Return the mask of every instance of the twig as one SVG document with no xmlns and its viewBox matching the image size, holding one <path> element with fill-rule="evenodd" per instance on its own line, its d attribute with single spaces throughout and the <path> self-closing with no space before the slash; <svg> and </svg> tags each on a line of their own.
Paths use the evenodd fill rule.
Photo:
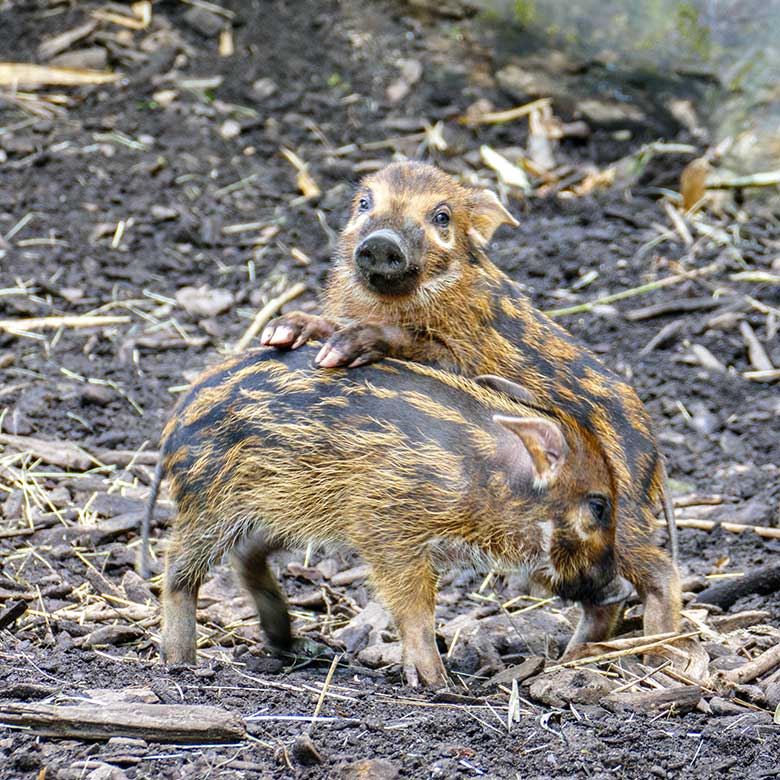
<svg viewBox="0 0 780 780">
<path fill-rule="evenodd" d="M 698 636 L 698 631 L 683 634 L 669 633 L 656 635 L 648 637 L 640 637 L 639 640 L 646 640 L 639 643 L 635 640 L 613 640 L 608 644 L 617 646 L 623 643 L 629 645 L 623 649 L 619 649 L 560 663 L 549 667 L 544 670 L 544 674 L 566 668 L 573 668 L 603 661 L 611 660 L 629 655 L 639 655 L 664 646 L 671 644 L 680 640 Z"/>
<path fill-rule="evenodd" d="M 329 687 L 338 662 L 341 658 L 341 654 L 334 657 L 328 672 L 318 699 L 310 724 L 309 733 L 313 733 L 317 719 L 322 708 L 327 691 Z"/>
<path fill-rule="evenodd" d="M 552 104 L 552 98 L 541 98 L 525 104 L 511 109 L 499 111 L 487 112 L 474 117 L 466 116 L 460 117 L 458 121 L 462 124 L 473 126 L 488 124 L 502 124 L 529 115 L 534 111 Z"/>
<path fill-rule="evenodd" d="M 737 684 L 742 684 L 753 680 L 780 665 L 780 644 L 765 651 L 751 661 L 736 669 L 731 670 L 724 673 L 724 677 L 730 682 Z"/>
<path fill-rule="evenodd" d="M 726 531 L 737 534 L 740 534 L 746 531 L 752 531 L 763 538 L 780 539 L 780 528 L 773 528 L 762 526 L 754 526 L 736 523 L 690 518 L 676 518 L 676 525 L 680 528 L 691 528 L 709 531 L 719 527 Z M 666 527 L 666 520 L 657 520 L 656 524 L 660 527 Z"/>
<path fill-rule="evenodd" d="M 306 289 L 306 285 L 301 282 L 295 284 L 276 297 L 270 300 L 258 311 L 249 327 L 239 340 L 235 344 L 232 351 L 236 353 L 243 351 L 281 307 L 302 294 Z"/>
<path fill-rule="evenodd" d="M 717 261 L 703 267 L 687 272 L 676 274 L 642 285 L 598 298 L 588 302 L 565 308 L 548 310 L 544 313 L 551 317 L 555 317 L 592 311 L 593 307 L 626 299 L 649 292 L 667 287 L 690 279 L 710 274 L 721 268 L 721 263 Z"/>
<path fill-rule="evenodd" d="M 732 301 L 707 297 L 694 298 L 677 299 L 662 302 L 630 311 L 625 314 L 626 319 L 633 321 L 645 320 L 674 313 L 708 310 L 720 307 Z"/>
</svg>

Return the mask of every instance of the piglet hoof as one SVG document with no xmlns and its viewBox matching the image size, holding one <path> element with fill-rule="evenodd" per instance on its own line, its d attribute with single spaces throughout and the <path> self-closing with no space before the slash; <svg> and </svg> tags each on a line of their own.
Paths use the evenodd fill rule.
<svg viewBox="0 0 780 780">
<path fill-rule="evenodd" d="M 331 337 L 335 330 L 335 326 L 324 318 L 300 312 L 292 312 L 270 321 L 261 334 L 260 343 L 265 346 L 296 349 L 311 340 Z"/>
<path fill-rule="evenodd" d="M 330 660 L 335 656 L 335 652 L 332 648 L 325 644 L 314 640 L 302 637 L 294 637 L 290 646 L 279 651 L 280 654 L 291 657 L 296 661 Z"/>
<path fill-rule="evenodd" d="M 191 668 L 197 665 L 196 653 L 195 649 L 185 649 L 177 648 L 165 649 L 161 649 L 160 659 L 167 671 L 176 671 L 185 668 Z"/>
<path fill-rule="evenodd" d="M 427 669 L 419 668 L 412 663 L 405 663 L 403 668 L 406 681 L 408 686 L 414 688 L 424 687 L 436 690 L 448 690 L 449 687 L 446 673 L 443 667 Z"/>
<path fill-rule="evenodd" d="M 347 367 L 356 367 L 376 362 L 389 354 L 390 346 L 384 336 L 384 332 L 381 327 L 369 325 L 354 325 L 337 331 L 326 343 L 315 358 L 315 363 L 324 368 Z"/>
</svg>

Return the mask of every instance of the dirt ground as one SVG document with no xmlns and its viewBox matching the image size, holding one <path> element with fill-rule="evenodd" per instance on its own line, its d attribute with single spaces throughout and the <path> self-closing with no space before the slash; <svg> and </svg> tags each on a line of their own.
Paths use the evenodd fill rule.
<svg viewBox="0 0 780 780">
<path fill-rule="evenodd" d="M 27 610 L 0 630 L 0 712 L 7 701 L 71 703 L 86 699 L 217 705 L 246 719 L 248 738 L 229 744 L 168 744 L 116 738 L 108 742 L 38 737 L 23 728 L 2 728 L 0 778 L 402 777 L 589 778 L 768 778 L 780 776 L 780 726 L 773 724 L 780 679 L 726 691 L 705 687 L 703 703 L 690 712 L 611 710 L 598 702 L 550 704 L 521 685 L 519 701 L 486 678 L 531 656 L 558 657 L 577 610 L 557 602 L 519 613 L 500 607 L 516 595 L 513 577 L 451 572 L 444 579 L 437 617 L 457 693 L 448 697 L 404 688 L 397 666 L 373 663 L 351 634 L 334 641 L 333 630 L 376 609 L 354 556 L 298 553 L 277 560 L 302 630 L 347 651 L 337 665 L 312 736 L 321 764 L 294 743 L 309 727 L 331 660 L 289 665 L 266 655 L 255 621 L 225 566 L 203 590 L 199 667 L 167 670 L 157 663 L 158 580 L 145 584 L 134 572 L 138 523 L 162 426 L 183 386 L 239 339 L 262 304 L 300 280 L 307 290 L 292 306 L 314 308 L 356 179 L 398 155 L 420 155 L 465 178 L 502 189 L 479 148 L 511 149 L 529 144 L 527 120 L 469 127 L 456 120 L 480 99 L 501 110 L 522 102 L 495 81 L 511 56 L 505 34 L 470 20 L 426 16 L 399 2 L 224 2 L 221 16 L 174 1 L 153 3 L 153 28 L 139 31 L 103 19 L 70 49 L 98 47 L 123 78 L 115 84 L 39 91 L 68 95 L 68 105 L 0 92 L 0 319 L 89 314 L 122 319 L 90 328 L 0 330 L 0 561 L 0 618 L 21 601 Z M 715 521 L 712 532 L 682 526 L 680 569 L 689 592 L 778 561 L 780 539 L 726 531 L 720 521 L 776 529 L 780 524 L 780 398 L 777 381 L 757 381 L 745 334 L 749 325 L 774 367 L 780 366 L 780 223 L 770 209 L 732 199 L 683 220 L 669 215 L 681 171 L 695 154 L 661 149 L 640 172 L 605 188 L 585 186 L 586 176 L 658 139 L 702 147 L 701 139 L 648 99 L 642 119 L 590 121 L 590 134 L 554 142 L 555 175 L 536 178 L 529 196 L 510 188 L 508 204 L 521 226 L 498 232 L 489 253 L 543 309 L 562 309 L 698 269 L 698 274 L 558 319 L 635 387 L 654 418 L 673 484 L 680 520 Z M 780 642 L 778 593 L 746 593 L 721 611 L 690 608 L 710 633 L 699 634 L 707 673 L 730 669 Z M 40 42 L 87 22 L 99 3 L 0 2 L 0 60 L 40 61 Z M 321 194 L 304 198 L 284 147 L 301 157 Z M 458 640 L 457 620 L 466 614 L 490 640 Z M 600 671 L 622 683 L 638 667 L 620 658 Z M 43 453 L 18 435 L 72 447 L 62 454 Z M 235 54 L 218 55 L 219 28 L 231 28 Z M 162 501 L 155 535 L 162 539 L 171 507 Z M 576 101 L 562 101 L 562 119 L 577 120 Z M 376 631 L 380 645 L 394 645 L 393 628 Z"/>
</svg>

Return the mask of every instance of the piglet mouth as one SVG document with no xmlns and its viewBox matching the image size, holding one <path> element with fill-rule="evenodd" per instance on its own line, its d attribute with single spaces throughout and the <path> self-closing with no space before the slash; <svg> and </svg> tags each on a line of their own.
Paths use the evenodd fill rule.
<svg viewBox="0 0 780 780">
<path fill-rule="evenodd" d="M 394 230 L 383 228 L 372 232 L 361 241 L 354 250 L 353 258 L 359 280 L 366 287 L 379 295 L 396 297 L 406 295 L 415 289 L 421 270 L 419 264 L 412 261 L 403 239 Z"/>
<path fill-rule="evenodd" d="M 383 296 L 398 297 L 407 295 L 414 291 L 417 285 L 419 274 L 419 269 L 414 268 L 395 274 L 387 274 L 367 272 L 359 268 L 358 277 L 362 284 L 373 292 Z"/>
</svg>

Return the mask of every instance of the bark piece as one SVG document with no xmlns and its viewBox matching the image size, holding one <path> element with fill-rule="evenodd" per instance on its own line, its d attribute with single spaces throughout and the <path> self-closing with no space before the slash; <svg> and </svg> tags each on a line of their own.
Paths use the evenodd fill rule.
<svg viewBox="0 0 780 780">
<path fill-rule="evenodd" d="M 670 710 L 679 715 L 692 711 L 701 700 L 702 690 L 699 686 L 691 685 L 682 685 L 663 689 L 644 692 L 625 692 L 610 694 L 600 699 L 600 704 L 613 713 L 635 712 L 640 713 L 652 713 Z"/>
<path fill-rule="evenodd" d="M 321 764 L 323 763 L 323 759 L 311 737 L 307 734 L 301 734 L 295 741 L 293 745 L 292 752 L 294 758 L 299 764 L 309 767 Z"/>
<path fill-rule="evenodd" d="M 510 685 L 514 679 L 520 684 L 529 678 L 540 673 L 543 669 L 545 664 L 545 659 L 541 656 L 530 656 L 521 663 L 510 667 L 498 673 L 487 682 L 488 686 Z"/>
<path fill-rule="evenodd" d="M 21 436 L 16 436 L 9 434 L 0 434 L 0 444 L 5 444 L 16 450 L 29 452 L 35 457 L 46 463 L 63 468 L 70 468 L 80 471 L 87 470 L 95 465 L 94 459 L 77 446 L 68 442 L 50 441 L 33 437 Z"/>
<path fill-rule="evenodd" d="M 126 704 L 119 705 L 83 704 L 71 706 L 32 704 L 17 702 L 7 702 L 0 705 L 0 723 L 26 727 L 31 733 L 43 736 L 82 739 L 108 739 L 115 736 L 139 737 L 151 742 L 196 743 L 221 743 L 242 740 L 246 735 L 245 726 L 239 717 L 218 707 L 202 705 Z"/>
<path fill-rule="evenodd" d="M 20 617 L 24 614 L 27 609 L 27 603 L 20 600 L 1 612 L 0 613 L 0 629 L 4 629 L 11 625 Z"/>
<path fill-rule="evenodd" d="M 337 768 L 335 776 L 340 780 L 390 780 L 395 780 L 400 777 L 399 770 L 389 761 L 382 759 L 366 759 L 344 766 Z"/>
<path fill-rule="evenodd" d="M 710 586 L 697 595 L 696 602 L 703 604 L 713 604 L 727 610 L 732 605 L 741 597 L 752 594 L 768 595 L 780 589 L 780 564 L 771 564 L 746 573 L 743 577 L 732 579 Z"/>
</svg>

